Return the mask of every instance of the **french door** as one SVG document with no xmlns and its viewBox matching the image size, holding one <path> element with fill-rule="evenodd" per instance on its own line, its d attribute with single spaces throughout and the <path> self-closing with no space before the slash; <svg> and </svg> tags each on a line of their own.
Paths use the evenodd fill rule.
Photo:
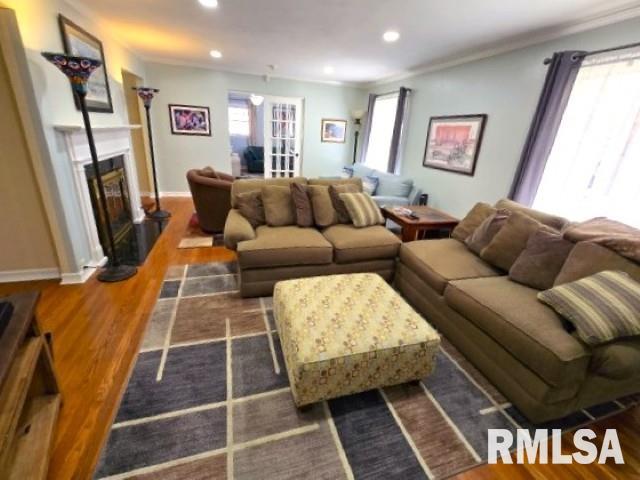
<svg viewBox="0 0 640 480">
<path fill-rule="evenodd" d="M 301 170 L 302 156 L 303 100 L 299 98 L 275 97 L 266 97 L 264 112 L 264 158 L 264 173 L 266 178 L 294 177 L 300 175 Z"/>
</svg>

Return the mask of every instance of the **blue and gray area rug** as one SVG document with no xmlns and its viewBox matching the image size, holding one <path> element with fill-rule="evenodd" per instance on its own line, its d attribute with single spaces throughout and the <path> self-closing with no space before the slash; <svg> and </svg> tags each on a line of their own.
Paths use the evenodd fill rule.
<svg viewBox="0 0 640 480">
<path fill-rule="evenodd" d="M 175 480 L 182 479 L 401 479 L 444 478 L 487 461 L 486 434 L 488 428 L 516 429 L 533 427 L 458 351 L 445 341 L 439 353 L 435 372 L 418 384 L 379 389 L 317 404 L 302 413 L 293 406 L 272 312 L 271 298 L 241 299 L 237 293 L 236 263 L 214 263 L 169 268 L 136 364 L 96 472 L 96 477 Z M 619 411 L 638 402 L 635 397 L 591 408 L 539 428 L 571 429 Z"/>
</svg>

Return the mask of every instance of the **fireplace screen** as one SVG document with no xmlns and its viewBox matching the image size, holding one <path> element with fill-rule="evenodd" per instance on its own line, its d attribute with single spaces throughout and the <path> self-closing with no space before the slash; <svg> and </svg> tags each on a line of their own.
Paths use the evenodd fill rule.
<svg viewBox="0 0 640 480">
<path fill-rule="evenodd" d="M 124 160 L 122 156 L 119 156 L 99 162 L 100 173 L 104 186 L 108 209 L 108 218 L 105 218 L 99 203 L 99 192 L 95 172 L 91 165 L 85 166 L 85 171 L 89 185 L 90 195 L 101 244 L 105 253 L 109 252 L 108 242 L 106 232 L 106 222 L 110 223 L 114 237 L 116 249 L 119 250 L 127 243 L 133 228 L 132 214 L 130 210 L 130 201 L 124 167 Z"/>
</svg>

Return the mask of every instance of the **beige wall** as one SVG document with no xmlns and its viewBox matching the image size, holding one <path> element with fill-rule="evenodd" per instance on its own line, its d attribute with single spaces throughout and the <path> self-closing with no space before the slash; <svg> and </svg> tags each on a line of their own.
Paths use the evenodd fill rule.
<svg viewBox="0 0 640 480">
<path fill-rule="evenodd" d="M 141 78 L 136 75 L 122 70 L 123 86 L 127 107 L 129 123 L 135 125 L 141 124 L 144 128 L 131 130 L 132 147 L 136 162 L 140 191 L 144 193 L 148 193 L 152 191 L 152 183 L 150 173 L 151 169 L 149 165 L 148 150 L 146 135 L 146 115 L 136 92 L 132 88 L 141 86 Z"/>
<path fill-rule="evenodd" d="M 2 224 L 0 231 L 0 272 L 9 272 L 29 270 L 58 270 L 58 263 L 53 240 L 32 164 L 14 93 L 9 80 L 7 65 L 2 50 L 0 50 L 0 112 L 0 145 L 2 146 L 0 184 L 0 216 Z"/>
</svg>

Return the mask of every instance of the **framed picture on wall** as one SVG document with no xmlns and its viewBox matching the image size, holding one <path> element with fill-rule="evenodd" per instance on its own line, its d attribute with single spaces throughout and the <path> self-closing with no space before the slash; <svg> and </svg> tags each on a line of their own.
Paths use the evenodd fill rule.
<svg viewBox="0 0 640 480">
<path fill-rule="evenodd" d="M 471 115 L 439 116 L 430 118 L 423 163 L 424 167 L 439 169 L 473 176 L 482 140 L 485 125 L 487 118 L 487 114 L 469 114 Z"/>
<path fill-rule="evenodd" d="M 89 111 L 94 112 L 113 113 L 113 107 L 109 85 L 104 53 L 102 43 L 95 37 L 62 15 L 59 15 L 59 24 L 65 51 L 66 54 L 70 55 L 86 57 L 102 61 L 102 66 L 95 70 L 88 81 L 88 92 L 86 98 L 86 103 Z M 80 105 L 75 95 L 73 96 L 76 103 L 76 108 L 80 111 Z"/>
<path fill-rule="evenodd" d="M 321 128 L 321 141 L 331 143 L 345 143 L 346 139 L 347 120 L 331 119 L 322 119 Z"/>
<path fill-rule="evenodd" d="M 169 104 L 169 108 L 171 129 L 172 134 L 177 135 L 206 136 L 211 136 L 210 114 L 209 107 L 202 107 L 198 106 Z"/>
</svg>

